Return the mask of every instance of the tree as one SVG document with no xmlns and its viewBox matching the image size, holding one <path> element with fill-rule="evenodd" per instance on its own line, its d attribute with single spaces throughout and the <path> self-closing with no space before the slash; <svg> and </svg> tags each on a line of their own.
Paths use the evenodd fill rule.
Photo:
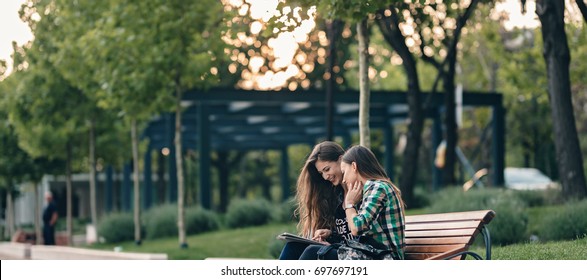
<svg viewBox="0 0 587 280">
<path fill-rule="evenodd" d="M 390 6 L 389 9 L 378 10 L 376 19 L 382 34 L 389 45 L 395 50 L 402 60 L 402 65 L 407 78 L 407 99 L 409 110 L 409 121 L 406 147 L 404 151 L 404 160 L 402 163 L 402 174 L 400 178 L 400 187 L 402 191 L 402 197 L 409 205 L 413 200 L 414 193 L 413 189 L 416 179 L 418 163 L 418 157 L 424 120 L 422 105 L 421 88 L 419 82 L 416 60 L 406 44 L 406 39 L 400 28 L 400 17 L 395 6 Z"/>
<path fill-rule="evenodd" d="M 51 55 L 57 52 L 58 47 L 52 35 L 59 29 L 59 22 L 57 10 L 54 2 L 49 0 L 31 1 L 22 6 L 20 13 L 21 19 L 29 24 L 35 38 L 29 47 L 16 51 L 14 55 L 22 53 L 23 57 L 14 57 L 15 68 L 23 73 L 15 92 L 11 98 L 10 117 L 19 136 L 19 145 L 35 158 L 45 157 L 51 160 L 56 159 L 63 159 L 65 163 L 66 182 L 67 226 L 68 243 L 72 241 L 72 182 L 73 162 L 79 152 L 84 132 L 83 128 L 86 117 L 85 105 L 89 100 L 62 76 L 51 61 Z"/>
<path fill-rule="evenodd" d="M 18 137 L 14 130 L 14 127 L 8 119 L 7 103 L 6 103 L 10 87 L 14 86 L 15 79 L 8 78 L 0 82 L 0 92 L 2 92 L 2 96 L 0 96 L 0 185 L 0 189 L 4 189 L 6 193 L 6 225 L 9 236 L 15 233 L 14 206 L 13 200 L 18 191 L 15 187 L 27 174 L 31 165 L 32 160 L 28 154 L 18 146 Z"/>
<path fill-rule="evenodd" d="M 96 200 L 96 162 L 100 154 L 104 155 L 106 150 L 112 150 L 125 145 L 112 145 L 108 148 L 98 144 L 104 141 L 100 138 L 110 137 L 104 134 L 118 134 L 119 132 L 114 124 L 116 120 L 116 112 L 105 110 L 99 107 L 98 93 L 101 89 L 101 85 L 94 78 L 94 70 L 91 64 L 83 63 L 86 52 L 85 40 L 80 40 L 101 18 L 108 6 L 106 2 L 85 1 L 72 3 L 68 1 L 54 0 L 55 9 L 53 13 L 60 23 L 58 28 L 53 29 L 49 38 L 56 47 L 54 52 L 48 57 L 52 64 L 67 81 L 85 95 L 88 101 L 84 105 L 84 111 L 88 113 L 83 116 L 88 135 L 88 160 L 90 195 L 90 204 L 91 222 L 97 230 L 98 220 Z M 84 18 L 83 22 L 78 21 L 80 16 Z M 121 153 L 108 153 L 115 156 Z M 102 152 L 97 153 L 97 149 Z"/>
<path fill-rule="evenodd" d="M 548 81 L 548 90 L 552 113 L 556 152 L 560 178 L 563 188 L 563 194 L 567 199 L 574 198 L 581 199 L 587 197 L 587 186 L 584 173 L 582 156 L 579 144 L 573 110 L 569 69 L 570 59 L 570 52 L 568 47 L 567 36 L 565 32 L 565 21 L 564 17 L 565 7 L 565 1 L 547 0 L 538 0 L 536 10 L 542 26 L 542 34 L 544 46 L 543 55 L 546 62 Z"/>
<path fill-rule="evenodd" d="M 360 82 L 359 89 L 360 93 L 359 102 L 359 131 L 360 145 L 367 147 L 371 147 L 369 120 L 369 106 L 370 94 L 369 77 L 368 73 L 369 69 L 369 42 L 368 25 L 369 17 L 380 7 L 384 5 L 387 1 L 377 1 L 367 2 L 358 0 L 356 1 L 332 1 L 328 2 L 324 1 L 317 4 L 317 8 L 318 12 L 323 14 L 327 19 L 347 21 L 356 25 L 359 57 L 359 78 Z M 316 5 L 316 3 L 311 1 L 300 1 L 307 6 L 312 5 Z"/>
<path fill-rule="evenodd" d="M 194 2 L 151 0 L 134 5 L 112 1 L 103 18 L 84 39 L 92 46 L 87 64 L 97 65 L 97 79 L 102 86 L 101 99 L 109 108 L 117 108 L 130 120 L 133 149 L 135 192 L 135 241 L 140 244 L 139 193 L 138 123 L 142 123 L 153 114 L 173 109 L 176 115 L 174 144 L 176 153 L 178 186 L 178 216 L 179 242 L 181 247 L 186 247 L 184 219 L 184 182 L 182 136 L 181 130 L 182 94 L 189 89 L 205 89 L 213 84 L 217 79 L 217 70 L 214 66 L 219 60 L 224 50 L 220 34 L 222 30 L 222 5 L 217 1 L 202 1 Z"/>
</svg>

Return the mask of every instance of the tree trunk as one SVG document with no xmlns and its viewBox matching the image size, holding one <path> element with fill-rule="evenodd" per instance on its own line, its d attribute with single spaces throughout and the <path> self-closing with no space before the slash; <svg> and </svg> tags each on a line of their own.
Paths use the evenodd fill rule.
<svg viewBox="0 0 587 280">
<path fill-rule="evenodd" d="M 71 166 L 72 162 L 72 144 L 68 141 L 66 145 L 66 205 L 66 229 L 67 245 L 71 246 L 72 244 L 73 232 L 72 234 L 73 228 L 72 213 L 73 208 L 72 193 L 72 170 Z"/>
<path fill-rule="evenodd" d="M 90 120 L 89 139 L 89 159 L 90 177 L 89 181 L 90 189 L 90 202 L 91 222 L 97 232 L 97 217 L 96 194 L 96 173 L 95 142 L 95 124 L 94 119 Z"/>
<path fill-rule="evenodd" d="M 360 145 L 370 148 L 369 108 L 370 92 L 368 71 L 369 69 L 369 37 L 367 29 L 367 20 L 366 18 L 357 24 L 358 49 L 359 55 L 359 69 L 360 91 L 359 125 Z"/>
<path fill-rule="evenodd" d="M 584 1 L 585 0 L 576 0 L 576 2 L 580 10 L 584 20 L 587 24 L 587 6 Z"/>
<path fill-rule="evenodd" d="M 34 216 L 35 236 L 36 236 L 35 240 L 37 245 L 38 245 L 42 244 L 41 239 L 42 239 L 41 222 L 41 199 L 39 193 L 39 183 L 35 181 L 34 188 L 34 201 L 35 199 L 34 208 Z"/>
<path fill-rule="evenodd" d="M 419 82 L 416 62 L 405 43 L 405 38 L 402 34 L 399 27 L 399 19 L 394 7 L 390 7 L 390 16 L 385 16 L 385 10 L 381 10 L 377 12 L 377 21 L 384 38 L 403 60 L 402 64 L 408 80 L 408 86 L 407 99 L 409 110 L 408 114 L 409 118 L 406 149 L 405 147 L 399 187 L 402 192 L 402 197 L 408 206 L 412 204 L 414 200 L 414 187 L 416 182 L 418 167 L 419 151 L 424 120 L 424 116 L 422 108 L 422 96 Z"/>
<path fill-rule="evenodd" d="M 449 51 L 449 57 L 447 57 L 449 70 L 444 73 L 443 85 L 445 96 L 444 102 L 445 110 L 445 133 L 446 141 L 445 164 L 443 168 L 444 178 L 444 185 L 456 185 L 455 171 L 455 167 L 457 159 L 456 154 L 456 148 L 458 144 L 458 133 L 456 119 L 456 112 L 455 89 L 454 82 L 455 74 L 456 52 L 456 48 L 453 52 Z"/>
<path fill-rule="evenodd" d="M 12 187 L 9 187 L 6 192 L 6 220 L 8 237 L 11 238 L 15 232 L 15 225 L 14 208 L 14 204 L 12 194 Z M 9 184 L 11 184 L 10 181 Z"/>
<path fill-rule="evenodd" d="M 337 88 L 336 83 L 336 74 L 333 68 L 337 65 L 336 44 L 339 34 L 339 28 L 342 22 L 339 20 L 334 20 L 327 23 L 327 34 L 329 41 L 329 45 L 327 57 L 328 61 L 326 87 L 326 140 L 332 141 L 334 137 L 333 129 L 334 99 L 333 97 L 335 89 Z"/>
<path fill-rule="evenodd" d="M 442 64 L 437 64 L 438 75 L 442 77 L 445 96 L 444 104 L 445 108 L 445 136 L 446 142 L 445 163 L 443 170 L 444 184 L 452 185 L 456 185 L 455 170 L 455 166 L 457 162 L 456 151 L 458 143 L 458 129 L 456 121 L 455 85 L 454 81 L 455 77 L 458 47 L 457 47 L 460 37 L 463 28 L 478 4 L 479 0 L 472 0 L 464 13 L 457 18 L 457 24 L 454 31 L 454 36 L 448 49 L 446 57 Z M 445 64 L 449 69 L 444 70 Z"/>
<path fill-rule="evenodd" d="M 165 173 L 165 169 L 166 157 L 161 153 L 163 152 L 159 151 L 157 153 L 157 185 L 156 183 L 157 189 L 157 200 L 158 204 L 164 204 L 166 201 L 166 188 Z"/>
<path fill-rule="evenodd" d="M 581 199 L 587 197 L 587 187 L 584 174 L 582 155 L 580 149 L 573 110 L 569 71 L 570 57 L 565 29 L 564 15 L 565 5 L 564 1 L 550 0 L 538 0 L 536 10 L 542 26 L 542 33 L 544 45 L 543 53 L 547 68 L 548 90 L 552 113 L 556 155 L 560 178 L 563 190 L 563 196 L 567 199 Z"/>
<path fill-rule="evenodd" d="M 134 230 L 135 244 L 141 245 L 141 225 L 140 216 L 141 216 L 140 209 L 141 211 L 140 202 L 140 186 L 139 175 L 140 170 L 139 166 L 140 164 L 138 147 L 139 143 L 137 131 L 137 120 L 133 117 L 131 121 L 131 135 L 132 147 L 133 169 L 133 188 L 134 198 L 133 196 Z"/>
<path fill-rule="evenodd" d="M 176 104 L 175 135 L 175 139 L 174 139 L 176 158 L 177 177 L 178 195 L 177 199 L 178 207 L 178 219 L 177 223 L 178 227 L 178 235 L 180 247 L 183 248 L 187 247 L 186 237 L 185 220 L 185 209 L 184 205 L 185 199 L 184 190 L 185 188 L 184 183 L 183 160 L 182 146 L 181 129 L 181 112 L 182 114 L 181 106 L 182 92 L 178 85 L 176 91 Z M 199 175 L 204 176 L 204 173 Z"/>
</svg>

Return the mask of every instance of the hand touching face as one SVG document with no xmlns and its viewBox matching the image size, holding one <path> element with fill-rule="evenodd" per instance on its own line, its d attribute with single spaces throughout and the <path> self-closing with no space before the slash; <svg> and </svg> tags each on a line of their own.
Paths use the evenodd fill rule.
<svg viewBox="0 0 587 280">
<path fill-rule="evenodd" d="M 361 201 L 363 194 L 363 184 L 358 181 L 354 181 L 356 182 L 350 187 L 348 189 L 345 199 L 345 205 L 347 204 L 351 204 L 356 205 Z"/>
<path fill-rule="evenodd" d="M 345 204 L 357 204 L 361 200 L 363 192 L 363 184 L 357 170 L 356 165 L 354 162 L 350 164 L 343 162 L 341 164 L 341 170 L 343 174 L 343 178 L 342 181 L 345 186 L 346 184 L 347 192 L 345 199 Z"/>
</svg>

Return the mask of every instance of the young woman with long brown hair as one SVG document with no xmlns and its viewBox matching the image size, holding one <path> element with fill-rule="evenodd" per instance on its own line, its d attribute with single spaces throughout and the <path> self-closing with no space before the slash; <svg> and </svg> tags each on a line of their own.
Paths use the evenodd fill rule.
<svg viewBox="0 0 587 280">
<path fill-rule="evenodd" d="M 339 242 L 343 239 L 352 238 L 342 205 L 345 191 L 342 185 L 342 173 L 340 169 L 341 157 L 344 153 L 344 149 L 336 142 L 324 141 L 314 146 L 301 170 L 297 183 L 296 199 L 298 204 L 296 213 L 299 217 L 298 232 L 301 236 L 322 242 L 326 245 Z M 324 246 L 292 242 L 288 242 L 283 249 L 279 259 L 318 259 L 318 250 Z M 323 257 L 327 259 L 338 259 L 334 250 Z"/>
</svg>

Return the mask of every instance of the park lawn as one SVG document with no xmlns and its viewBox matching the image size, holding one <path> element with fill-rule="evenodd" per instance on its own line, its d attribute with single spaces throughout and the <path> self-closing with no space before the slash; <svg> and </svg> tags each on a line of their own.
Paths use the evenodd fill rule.
<svg viewBox="0 0 587 280">
<path fill-rule="evenodd" d="M 236 229 L 225 229 L 217 231 L 188 236 L 187 238 L 188 248 L 184 249 L 179 248 L 178 237 L 163 238 L 154 240 L 144 240 L 142 245 L 138 246 L 131 242 L 92 245 L 91 248 L 99 249 L 112 250 L 119 245 L 126 252 L 167 253 L 169 259 L 182 260 L 188 259 L 193 260 L 204 259 L 209 257 L 275 259 L 271 256 L 269 248 L 273 244 L 280 245 L 284 241 L 276 240 L 277 235 L 284 232 L 295 232 L 295 224 L 273 224 L 261 226 Z"/>
<path fill-rule="evenodd" d="M 569 241 L 546 242 L 544 243 L 536 242 L 520 244 L 515 244 L 501 247 L 497 246 L 493 246 L 492 251 L 492 259 L 499 260 L 587 260 L 587 236 L 580 239 Z"/>
<path fill-rule="evenodd" d="M 199 260 L 211 257 L 236 258 L 274 259 L 269 250 L 275 246 L 282 245 L 281 241 L 275 239 L 276 235 L 283 232 L 295 232 L 295 224 L 273 224 L 261 226 L 238 229 L 229 229 L 189 236 L 187 240 L 190 248 L 180 249 L 178 244 L 177 237 L 164 238 L 153 240 L 145 240 L 141 246 L 136 246 L 133 241 L 113 244 L 99 244 L 91 246 L 92 248 L 110 250 L 117 246 L 121 246 L 123 251 L 132 252 L 167 253 L 169 258 L 173 260 Z M 541 243 L 537 242 L 504 246 L 492 246 L 492 259 L 499 260 L 587 260 L 587 237 L 578 240 Z M 476 247 L 474 251 L 484 256 L 484 249 Z"/>
</svg>

